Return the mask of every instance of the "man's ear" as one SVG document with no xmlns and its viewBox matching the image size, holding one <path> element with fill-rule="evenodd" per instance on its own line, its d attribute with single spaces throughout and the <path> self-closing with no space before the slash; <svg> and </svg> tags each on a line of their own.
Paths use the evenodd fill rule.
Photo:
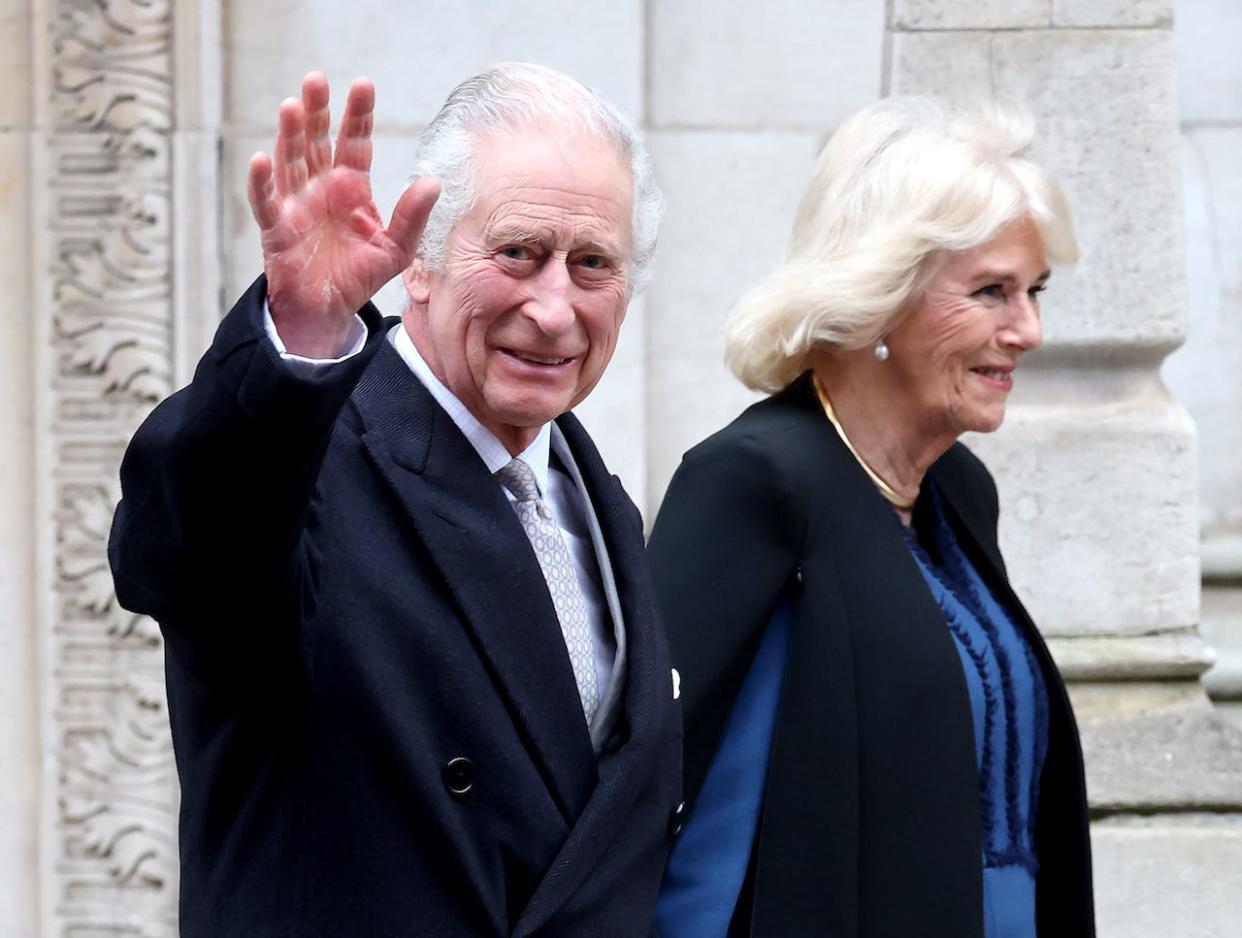
<svg viewBox="0 0 1242 938">
<path fill-rule="evenodd" d="M 402 273 L 402 280 L 413 304 L 423 306 L 429 303 L 432 279 L 435 273 L 426 268 L 421 259 L 415 258 L 412 262 Z"/>
</svg>

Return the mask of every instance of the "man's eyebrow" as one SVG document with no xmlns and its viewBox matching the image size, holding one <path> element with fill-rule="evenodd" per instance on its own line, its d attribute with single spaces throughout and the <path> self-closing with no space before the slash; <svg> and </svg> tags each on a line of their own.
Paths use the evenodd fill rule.
<svg viewBox="0 0 1242 938">
<path fill-rule="evenodd" d="M 554 239 L 553 231 L 547 229 L 534 229 L 525 225 L 516 225 L 502 222 L 486 230 L 485 237 L 490 244 L 542 244 Z M 613 258 L 624 257 L 625 251 L 620 243 L 591 236 L 581 241 L 575 241 L 571 250 L 575 253 L 596 253 Z"/>
<path fill-rule="evenodd" d="M 489 241 L 496 242 L 527 244 L 535 244 L 544 241 L 548 236 L 547 232 L 539 232 L 528 227 L 502 223 L 487 229 L 486 236 Z"/>
<path fill-rule="evenodd" d="M 576 245 L 575 252 L 595 253 L 613 257 L 621 257 L 625 253 L 622 245 L 618 243 L 591 238 Z"/>
</svg>

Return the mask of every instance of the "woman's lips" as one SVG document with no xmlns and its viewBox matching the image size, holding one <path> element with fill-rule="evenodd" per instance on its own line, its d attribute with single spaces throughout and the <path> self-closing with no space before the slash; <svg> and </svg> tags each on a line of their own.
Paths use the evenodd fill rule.
<svg viewBox="0 0 1242 938">
<path fill-rule="evenodd" d="M 1012 368 L 991 368 L 981 367 L 971 369 L 971 372 L 977 375 L 988 384 L 1003 390 L 1009 390 L 1013 385 Z"/>
</svg>

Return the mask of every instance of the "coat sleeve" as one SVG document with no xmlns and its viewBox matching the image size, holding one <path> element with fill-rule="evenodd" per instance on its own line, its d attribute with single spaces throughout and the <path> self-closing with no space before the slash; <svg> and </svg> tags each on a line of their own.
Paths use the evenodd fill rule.
<svg viewBox="0 0 1242 938">
<path fill-rule="evenodd" d="M 720 740 L 727 718 L 779 597 L 797 571 L 805 523 L 793 490 L 765 439 L 739 434 L 713 437 L 688 453 L 670 484 L 651 534 L 649 549 L 656 591 L 670 639 L 673 661 L 681 677 L 681 699 L 686 732 L 685 789 L 688 802 L 695 800 Z"/>
<path fill-rule="evenodd" d="M 139 428 L 125 454 L 121 468 L 121 497 L 110 534 L 109 552 L 118 602 L 125 608 L 157 618 L 171 645 L 178 639 L 170 634 L 192 630 L 200 641 L 273 615 L 273 604 L 291 597 L 298 571 L 298 547 L 320 467 L 338 415 L 382 339 L 381 318 L 371 305 L 361 311 L 370 336 L 360 354 L 308 376 L 300 376 L 283 362 L 264 332 L 262 320 L 266 283 L 261 277 L 223 320 L 190 385 L 161 403 Z"/>
</svg>

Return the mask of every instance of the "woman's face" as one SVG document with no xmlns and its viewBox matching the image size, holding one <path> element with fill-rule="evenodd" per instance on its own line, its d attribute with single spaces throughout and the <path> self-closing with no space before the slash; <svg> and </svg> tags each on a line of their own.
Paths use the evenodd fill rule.
<svg viewBox="0 0 1242 938">
<path fill-rule="evenodd" d="M 1040 346 L 1042 339 L 1038 296 L 1050 276 L 1042 242 L 1034 223 L 1023 219 L 1006 225 L 991 241 L 970 250 L 948 254 L 920 300 L 885 338 L 892 354 L 883 367 L 892 369 L 913 409 L 915 424 L 934 434 L 993 431 L 1000 426 L 1018 362 L 1024 353 Z"/>
</svg>

